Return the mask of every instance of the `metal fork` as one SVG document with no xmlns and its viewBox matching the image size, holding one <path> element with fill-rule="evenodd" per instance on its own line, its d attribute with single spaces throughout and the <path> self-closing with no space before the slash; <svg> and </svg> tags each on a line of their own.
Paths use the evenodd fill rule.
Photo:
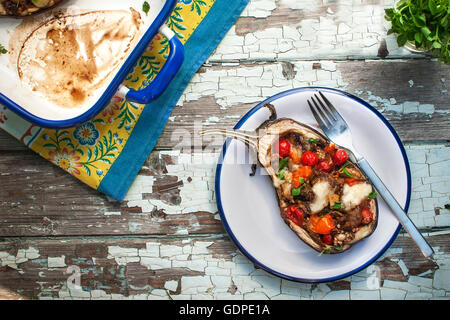
<svg viewBox="0 0 450 320">
<path fill-rule="evenodd" d="M 345 121 L 326 97 L 319 91 L 320 98 L 315 94 L 311 99 L 312 103 L 308 100 L 309 106 L 316 120 L 325 134 L 332 142 L 338 146 L 348 150 L 354 155 L 358 164 L 361 169 L 371 181 L 375 188 L 391 209 L 403 227 L 409 234 L 421 250 L 425 257 L 429 257 L 434 251 L 424 238 L 388 189 L 369 164 L 367 160 L 362 157 L 353 146 L 351 131 Z"/>
</svg>

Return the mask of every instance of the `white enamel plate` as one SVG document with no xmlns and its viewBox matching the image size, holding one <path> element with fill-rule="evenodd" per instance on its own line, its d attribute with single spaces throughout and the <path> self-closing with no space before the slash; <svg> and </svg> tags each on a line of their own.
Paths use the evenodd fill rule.
<svg viewBox="0 0 450 320">
<path fill-rule="evenodd" d="M 372 235 L 355 244 L 348 250 L 339 254 L 320 254 L 301 241 L 297 236 L 285 223 L 280 216 L 276 194 L 269 176 L 262 173 L 265 169 L 258 169 L 255 176 L 249 176 L 251 169 L 251 162 L 244 159 L 249 157 L 247 145 L 239 141 L 229 139 L 224 146 L 216 172 L 216 196 L 221 218 L 229 235 L 238 247 L 252 262 L 269 272 L 286 279 L 304 282 L 322 282 L 340 279 L 351 275 L 368 266 L 384 253 L 395 239 L 401 227 L 393 214 L 381 198 L 378 198 L 379 214 L 378 226 Z M 405 151 L 399 137 L 389 123 L 370 105 L 356 97 L 344 92 L 326 88 L 309 87 L 290 90 L 276 95 L 260 103 L 247 113 L 236 125 L 234 129 L 254 130 L 269 117 L 269 111 L 261 106 L 269 102 L 275 106 L 279 118 L 290 118 L 320 130 L 307 104 L 307 100 L 320 89 L 346 120 L 351 130 L 355 147 L 370 163 L 400 204 L 407 210 L 409 204 L 411 179 L 409 166 Z"/>
</svg>

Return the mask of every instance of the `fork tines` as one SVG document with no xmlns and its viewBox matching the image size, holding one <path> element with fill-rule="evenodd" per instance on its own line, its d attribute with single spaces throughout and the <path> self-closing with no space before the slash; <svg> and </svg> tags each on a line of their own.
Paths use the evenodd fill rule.
<svg viewBox="0 0 450 320">
<path fill-rule="evenodd" d="M 321 127 L 329 128 L 333 126 L 337 122 L 343 121 L 345 123 L 344 119 L 340 115 L 334 107 L 330 102 L 323 94 L 323 93 L 319 91 L 319 95 L 323 99 L 321 100 L 315 93 L 313 98 L 312 96 L 311 99 L 312 103 L 313 101 L 314 107 L 309 100 L 307 101 L 312 113 L 317 121 Z M 323 100 L 325 104 L 321 101 Z"/>
</svg>

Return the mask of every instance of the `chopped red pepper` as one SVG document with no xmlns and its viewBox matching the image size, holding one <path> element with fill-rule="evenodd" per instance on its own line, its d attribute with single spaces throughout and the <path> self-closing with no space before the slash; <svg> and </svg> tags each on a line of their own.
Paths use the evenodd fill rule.
<svg viewBox="0 0 450 320">
<path fill-rule="evenodd" d="M 298 206 L 292 205 L 288 207 L 285 212 L 289 220 L 302 227 L 304 224 L 304 212 L 297 207 Z"/>
<path fill-rule="evenodd" d="M 324 244 L 330 245 L 333 244 L 333 240 L 334 240 L 332 235 L 330 234 L 325 234 L 327 235 L 323 235 L 322 234 L 321 239 Z"/>
<path fill-rule="evenodd" d="M 351 186 L 365 182 L 363 180 L 359 180 L 352 178 L 346 178 L 345 181 L 345 183 L 349 185 L 350 186 Z"/>
<path fill-rule="evenodd" d="M 364 224 L 368 224 L 373 220 L 373 216 L 371 211 L 367 209 L 363 209 L 361 212 L 362 218 L 362 223 Z"/>
<path fill-rule="evenodd" d="M 327 145 L 324 149 L 324 151 L 330 155 L 334 155 L 333 154 L 336 148 L 336 145 L 332 144 Z"/>
</svg>

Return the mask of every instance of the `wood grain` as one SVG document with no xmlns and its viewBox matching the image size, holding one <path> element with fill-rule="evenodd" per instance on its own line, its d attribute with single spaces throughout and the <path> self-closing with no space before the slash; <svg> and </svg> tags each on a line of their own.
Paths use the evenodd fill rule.
<svg viewBox="0 0 450 320">
<path fill-rule="evenodd" d="M 413 60 L 408 62 L 400 61 L 395 62 L 377 61 L 356 61 L 336 62 L 336 69 L 341 75 L 343 84 L 337 88 L 358 96 L 375 106 L 390 122 L 395 128 L 403 142 L 413 141 L 450 140 L 450 128 L 448 124 L 448 115 L 450 111 L 448 83 L 442 80 L 450 79 L 450 67 L 428 60 Z M 185 102 L 182 107 L 176 107 L 172 113 L 173 121 L 169 121 L 157 144 L 158 147 L 173 147 L 178 142 L 176 132 L 188 131 L 196 145 L 214 145 L 214 142 L 197 140 L 195 126 L 206 125 L 208 119 L 212 116 L 218 117 L 220 122 L 216 126 L 232 128 L 242 116 L 257 103 L 248 103 L 237 104 L 227 108 L 222 108 L 212 96 L 203 96 L 197 100 Z M 395 101 L 396 105 L 411 102 L 424 105 L 433 105 L 433 113 L 410 112 L 392 112 L 382 104 L 375 102 L 373 98 Z M 216 65 L 209 68 L 215 71 L 229 71 L 250 66 L 240 64 L 236 66 Z M 274 64 L 266 64 L 270 67 L 287 65 L 281 62 Z M 321 62 L 313 63 L 313 68 L 321 69 Z M 267 97 L 262 95 L 258 102 L 262 101 Z M 285 78 L 290 77 L 284 71 Z M 428 133 L 423 135 L 424 130 Z M 283 71 L 287 69 L 282 67 Z"/>
<path fill-rule="evenodd" d="M 376 108 L 387 118 L 397 131 L 403 142 L 416 141 L 440 141 L 450 140 L 450 128 L 448 124 L 448 116 L 450 109 L 449 99 L 450 79 L 450 67 L 430 60 L 386 61 L 356 61 L 336 62 L 336 71 L 340 73 L 343 85 L 336 88 L 352 93 L 373 104 L 370 98 L 374 96 L 384 99 L 395 99 L 397 105 L 406 102 L 417 102 L 423 105 L 432 105 L 435 110 L 431 113 L 397 113 L 385 109 L 383 105 L 377 104 Z M 214 96 L 205 94 L 196 100 L 186 102 L 181 106 L 175 107 L 169 120 L 157 143 L 157 148 L 172 148 L 178 144 L 180 135 L 186 133 L 190 135 L 192 144 L 203 146 L 216 144 L 200 140 L 195 131 L 195 126 L 207 124 L 209 118 L 213 116 L 220 118 L 220 127 L 231 128 L 251 108 L 267 96 L 260 95 L 258 102 L 237 104 L 227 108 L 221 108 Z M 241 63 L 231 66 L 224 64 L 215 64 L 202 67 L 199 71 L 199 75 L 209 71 L 231 71 L 260 65 Z M 16 151 L 27 149 L 4 132 L 0 132 L 0 151 Z M 281 66 L 284 71 L 289 65 L 284 62 L 261 64 L 271 67 Z M 317 69 L 321 69 L 321 60 L 311 64 Z M 291 77 L 287 73 L 283 73 L 286 78 Z M 422 134 L 425 129 L 427 134 Z"/>
<path fill-rule="evenodd" d="M 57 167 L 30 151 L 24 152 L 10 152 L 2 154 L 0 158 L 0 177 L 1 181 L 0 196 L 0 210 L 1 216 L 0 237 L 21 236 L 104 235 L 147 234 L 163 234 L 168 235 L 178 233 L 181 227 L 191 234 L 223 232 L 223 228 L 219 220 L 214 219 L 213 212 L 194 212 L 173 214 L 165 214 L 163 210 L 154 209 L 150 212 L 143 212 L 142 206 L 130 205 L 125 202 L 112 201 L 99 192 L 95 191 Z M 173 206 L 178 204 L 177 189 L 180 185 L 173 181 L 178 181 L 177 177 L 163 174 L 160 166 L 171 159 L 163 160 L 157 163 L 151 163 L 152 156 L 144 166 L 141 175 L 154 177 L 153 191 L 143 195 L 143 199 L 156 199 L 164 201 Z"/>
<path fill-rule="evenodd" d="M 71 272 L 67 273 L 68 268 L 78 267 L 81 275 L 80 284 L 88 298 L 93 290 L 100 290 L 107 295 L 115 294 L 123 296 L 129 296 L 141 294 L 147 295 L 158 289 L 168 292 L 173 298 L 184 291 L 182 278 L 209 276 L 206 263 L 203 271 L 201 268 L 178 267 L 149 269 L 144 265 L 144 252 L 147 242 L 173 250 L 187 246 L 192 250 L 196 245 L 204 243 L 208 247 L 196 256 L 200 259 L 208 259 L 219 267 L 225 263 L 232 273 L 227 276 L 235 280 L 243 276 L 265 276 L 276 279 L 275 277 L 261 270 L 253 272 L 251 267 L 245 272 L 237 270 L 239 263 L 247 263 L 235 246 L 228 238 L 206 238 L 199 239 L 162 239 L 158 238 L 140 239 L 110 239 L 106 242 L 100 239 L 96 240 L 28 240 L 17 242 L 11 241 L 0 243 L 0 252 L 5 252 L 16 258 L 20 251 L 33 249 L 35 254 L 31 259 L 24 258 L 18 263 L 0 267 L 0 282 L 4 288 L 13 292 L 20 292 L 23 297 L 28 298 L 45 297 L 62 298 L 62 292 L 67 293 L 67 281 Z M 382 287 L 385 280 L 407 282 L 409 277 L 426 273 L 429 279 L 439 267 L 431 260 L 424 258 L 408 236 L 399 236 L 390 247 L 390 253 L 375 263 L 379 270 L 378 276 Z M 440 254 L 449 254 L 450 235 L 437 235 L 426 238 L 433 247 L 439 247 Z M 350 287 L 350 276 L 335 282 L 330 282 L 326 285 L 332 290 L 341 290 Z M 312 295 L 315 286 L 289 282 L 290 287 L 306 289 Z M 166 281 L 174 281 L 179 283 L 172 291 L 164 288 Z M 400 259 L 409 271 L 407 277 L 397 263 Z M 230 288 L 216 285 L 209 289 L 225 292 Z M 118 252 L 123 249 L 122 257 L 128 257 L 128 262 L 124 260 L 117 260 L 120 253 L 113 254 L 112 249 Z M 240 291 L 245 293 L 245 287 L 235 283 L 233 292 Z M 164 253 L 160 253 L 160 259 L 174 259 Z M 180 256 L 180 261 L 188 262 L 189 256 Z M 202 293 L 207 293 L 209 288 L 204 288 Z"/>
<path fill-rule="evenodd" d="M 275 296 L 277 291 L 292 293 L 301 299 L 319 299 L 327 293 L 343 293 L 352 298 L 367 298 L 366 294 L 376 293 L 383 298 L 383 291 L 403 294 L 402 298 L 448 298 L 448 284 L 437 283 L 444 279 L 450 251 L 450 236 L 444 214 L 424 212 L 422 202 L 414 207 L 415 214 L 431 220 L 440 218 L 439 227 L 421 229 L 437 252 L 434 259 L 425 259 L 405 232 L 400 234 L 387 252 L 374 263 L 382 288 L 373 292 L 364 287 L 364 270 L 354 276 L 325 284 L 301 284 L 282 281 L 253 266 L 238 250 L 226 234 L 214 204 L 214 166 L 175 169 L 178 163 L 177 157 L 157 150 L 177 150 L 181 139 L 188 137 L 188 149 L 216 152 L 223 142 L 198 138 L 198 128 L 215 127 L 231 128 L 252 107 L 272 94 L 294 87 L 315 85 L 337 88 L 358 96 L 377 108 L 394 127 L 404 143 L 435 141 L 439 146 L 450 140 L 449 116 L 450 112 L 449 96 L 450 67 L 420 55 L 414 55 L 396 46 L 394 35 L 387 36 L 383 20 L 383 8 L 392 4 L 395 0 L 327 1 L 292 2 L 282 0 L 252 1 L 250 6 L 238 20 L 219 47 L 197 72 L 174 110 L 153 152 L 149 156 L 134 183 L 140 186 L 132 191 L 122 203 L 114 201 L 87 186 L 33 152 L 4 132 L 0 130 L 0 299 L 70 298 L 79 299 L 111 298 L 118 299 L 127 297 L 156 299 L 189 298 L 244 298 L 263 293 L 267 297 Z M 81 272 L 82 291 L 67 292 L 68 267 L 78 267 Z M 428 205 L 438 197 L 425 188 L 432 182 L 419 184 L 412 197 L 429 197 Z M 414 150 L 412 168 L 420 173 L 430 165 L 421 160 L 423 155 Z M 160 247 L 155 262 L 148 262 L 146 248 L 150 242 Z M 192 279 L 214 284 L 204 288 L 185 288 Z M 418 180 L 437 177 L 414 177 L 413 191 Z M 254 282 L 259 276 L 268 283 Z M 202 249 L 195 253 L 195 244 L 199 244 Z M 448 159 L 439 152 L 443 164 Z M 228 278 L 230 283 L 215 283 Z M 260 69 L 271 72 L 261 75 Z"/>
</svg>

